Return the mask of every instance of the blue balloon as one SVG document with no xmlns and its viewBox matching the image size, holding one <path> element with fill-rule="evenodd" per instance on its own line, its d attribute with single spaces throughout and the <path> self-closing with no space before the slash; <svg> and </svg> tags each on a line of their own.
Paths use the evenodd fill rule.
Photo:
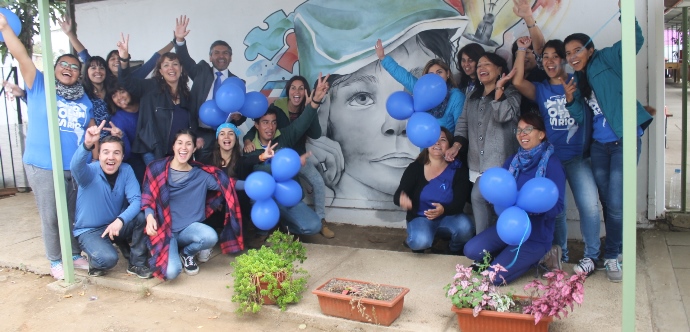
<svg viewBox="0 0 690 332">
<path fill-rule="evenodd" d="M 276 188 L 274 193 L 274 197 L 277 202 L 283 206 L 290 207 L 294 206 L 299 203 L 302 199 L 302 189 L 300 185 L 297 181 L 292 179 L 285 181 L 276 183 Z"/>
<path fill-rule="evenodd" d="M 397 120 L 405 120 L 409 118 L 414 112 L 413 97 L 408 93 L 404 91 L 396 91 L 389 96 L 386 102 L 386 108 L 388 112 L 391 117 Z"/>
<path fill-rule="evenodd" d="M 425 112 L 434 108 L 443 102 L 448 92 L 448 89 L 446 83 L 440 75 L 434 73 L 430 73 L 422 76 L 416 83 L 413 89 L 414 109 L 417 112 Z"/>
<path fill-rule="evenodd" d="M 479 179 L 479 188 L 482 195 L 487 201 L 495 205 L 504 206 L 514 206 L 517 198 L 517 185 L 514 177 L 508 170 L 498 167 L 494 167 L 485 171 Z"/>
<path fill-rule="evenodd" d="M 279 208 L 273 199 L 268 198 L 268 199 L 256 201 L 252 207 L 251 213 L 251 217 L 253 222 L 256 227 L 262 230 L 270 230 L 276 226 L 279 220 L 280 214 Z"/>
<path fill-rule="evenodd" d="M 239 78 L 235 76 L 231 77 L 230 77 L 223 81 L 222 85 L 231 84 L 237 86 L 242 89 L 243 93 L 246 94 L 246 86 L 244 82 Z"/>
<path fill-rule="evenodd" d="M 532 230 L 530 219 L 525 211 L 518 207 L 513 206 L 506 209 L 499 217 L 497 223 L 497 232 L 502 241 L 510 245 L 519 245 L 528 239 L 531 233 L 531 228 Z"/>
<path fill-rule="evenodd" d="M 407 135 L 411 142 L 415 145 L 421 148 L 426 148 L 435 144 L 439 139 L 441 132 L 440 126 L 435 118 L 430 114 L 422 112 L 415 112 L 408 121 L 406 129 Z"/>
<path fill-rule="evenodd" d="M 271 161 L 271 171 L 274 179 L 278 182 L 283 182 L 292 179 L 298 173 L 301 166 L 300 155 L 294 150 L 289 148 L 285 148 L 277 151 Z"/>
<path fill-rule="evenodd" d="M 503 206 L 494 204 L 494 210 L 496 214 L 496 215 L 500 216 L 502 212 L 506 210 L 506 209 L 511 206 Z"/>
<path fill-rule="evenodd" d="M 235 85 L 231 84 L 224 84 L 215 92 L 214 98 L 219 108 L 227 114 L 231 113 L 236 112 L 241 108 L 245 101 L 245 95 L 241 88 Z"/>
<path fill-rule="evenodd" d="M 213 128 L 217 127 L 221 124 L 226 122 L 228 114 L 219 109 L 215 101 L 213 100 L 208 100 L 201 105 L 199 109 L 199 117 L 203 123 Z"/>
<path fill-rule="evenodd" d="M 1 13 L 5 17 L 8 24 L 11 28 L 15 35 L 19 36 L 22 27 L 21 22 L 17 15 L 13 12 L 6 8 L 0 8 L 0 15 Z M 1 33 L 0 36 L 0 42 L 4 42 L 4 38 Z"/>
<path fill-rule="evenodd" d="M 276 185 L 275 181 L 271 175 L 265 172 L 261 171 L 255 171 L 249 175 L 245 181 L 245 191 L 248 196 L 256 201 L 265 200 L 271 197 L 275 191 Z"/>
<path fill-rule="evenodd" d="M 523 185 L 518 194 L 516 205 L 526 211 L 533 213 L 543 213 L 549 211 L 555 205 L 558 200 L 559 194 L 559 190 L 553 181 L 547 178 L 542 177 L 538 177 L 529 180 Z"/>
<path fill-rule="evenodd" d="M 264 115 L 268 108 L 268 101 L 266 97 L 262 93 L 253 91 L 246 94 L 243 105 L 239 110 L 240 113 L 246 117 L 254 119 L 259 118 Z"/>
</svg>

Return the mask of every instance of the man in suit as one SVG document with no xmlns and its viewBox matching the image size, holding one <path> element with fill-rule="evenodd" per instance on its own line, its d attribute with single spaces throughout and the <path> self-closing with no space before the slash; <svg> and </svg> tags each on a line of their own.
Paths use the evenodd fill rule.
<svg viewBox="0 0 690 332">
<path fill-rule="evenodd" d="M 201 60 L 196 64 L 189 54 L 185 38 L 189 32 L 187 28 L 189 20 L 186 16 L 182 16 L 176 20 L 175 37 L 175 52 L 179 57 L 184 70 L 193 81 L 191 92 L 190 109 L 198 112 L 200 107 L 205 101 L 213 99 L 215 91 L 217 90 L 225 79 L 236 76 L 228 68 L 232 58 L 232 49 L 225 41 L 219 40 L 212 42 L 209 53 L 209 58 L 210 64 L 204 60 Z M 213 141 L 215 140 L 216 129 L 212 128 L 205 124 L 199 119 L 198 137 L 203 138 L 203 148 L 199 149 L 194 153 L 197 160 L 205 160 L 212 152 Z M 232 113 L 227 120 L 237 126 L 239 126 L 247 119 L 239 113 Z"/>
</svg>

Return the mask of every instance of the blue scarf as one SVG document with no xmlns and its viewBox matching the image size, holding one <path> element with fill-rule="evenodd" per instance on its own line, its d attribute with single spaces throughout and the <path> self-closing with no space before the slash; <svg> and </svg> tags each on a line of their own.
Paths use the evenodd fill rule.
<svg viewBox="0 0 690 332">
<path fill-rule="evenodd" d="M 450 84 L 446 83 L 447 87 L 447 92 L 446 96 L 442 102 L 442 103 L 427 112 L 431 114 L 431 115 L 438 119 L 443 118 L 444 115 L 447 107 L 450 96 L 451 89 L 453 88 Z"/>
<path fill-rule="evenodd" d="M 517 180 L 520 170 L 524 169 L 531 165 L 535 162 L 537 157 L 540 157 L 535 177 L 544 177 L 548 161 L 554 150 L 553 145 L 546 141 L 544 141 L 529 151 L 520 147 L 517 154 L 514 157 L 509 166 L 509 171 Z"/>
</svg>

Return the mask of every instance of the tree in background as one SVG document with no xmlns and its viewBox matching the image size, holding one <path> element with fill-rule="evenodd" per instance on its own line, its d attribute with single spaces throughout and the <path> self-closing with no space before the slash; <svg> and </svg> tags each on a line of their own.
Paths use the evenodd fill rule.
<svg viewBox="0 0 690 332">
<path fill-rule="evenodd" d="M 38 0 L 0 0 L 0 7 L 4 7 L 15 13 L 19 18 L 22 23 L 22 30 L 18 37 L 25 47 L 29 54 L 33 54 L 33 45 L 34 47 L 33 37 L 40 34 L 40 29 L 38 13 Z M 60 1 L 50 0 L 50 17 L 53 24 L 57 24 L 57 19 L 64 15 L 66 8 L 65 1 Z M 4 43 L 0 43 L 0 61 L 4 62 L 8 54 L 8 49 Z"/>
</svg>

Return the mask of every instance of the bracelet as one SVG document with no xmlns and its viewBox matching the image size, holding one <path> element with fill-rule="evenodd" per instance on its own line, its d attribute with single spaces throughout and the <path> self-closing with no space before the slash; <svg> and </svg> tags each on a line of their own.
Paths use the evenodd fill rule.
<svg viewBox="0 0 690 332">
<path fill-rule="evenodd" d="M 83 146 L 85 149 L 85 150 L 89 151 L 93 151 L 95 147 L 95 144 L 90 148 L 87 147 L 85 142 L 84 141 Z"/>
<path fill-rule="evenodd" d="M 518 47 L 517 51 L 522 51 L 526 52 L 527 50 L 527 48 L 523 47 Z"/>
<path fill-rule="evenodd" d="M 314 100 L 312 100 L 312 102 L 318 105 L 319 105 L 323 104 L 324 100 L 323 102 L 323 98 L 320 102 L 318 102 Z"/>
<path fill-rule="evenodd" d="M 533 25 L 527 25 L 527 27 L 528 29 L 533 28 L 537 26 L 537 22 L 536 19 Z"/>
<path fill-rule="evenodd" d="M 124 62 L 129 62 L 127 61 L 131 60 L 131 53 L 130 55 L 129 53 L 127 58 L 123 58 L 118 55 L 118 57 L 119 61 Z"/>
<path fill-rule="evenodd" d="M 120 219 L 119 220 L 123 223 L 123 226 L 125 222 L 124 221 L 121 217 L 117 217 L 116 220 Z"/>
<path fill-rule="evenodd" d="M 504 91 L 505 89 L 505 87 L 501 86 L 500 87 L 496 87 L 497 91 L 498 90 Z"/>
</svg>

